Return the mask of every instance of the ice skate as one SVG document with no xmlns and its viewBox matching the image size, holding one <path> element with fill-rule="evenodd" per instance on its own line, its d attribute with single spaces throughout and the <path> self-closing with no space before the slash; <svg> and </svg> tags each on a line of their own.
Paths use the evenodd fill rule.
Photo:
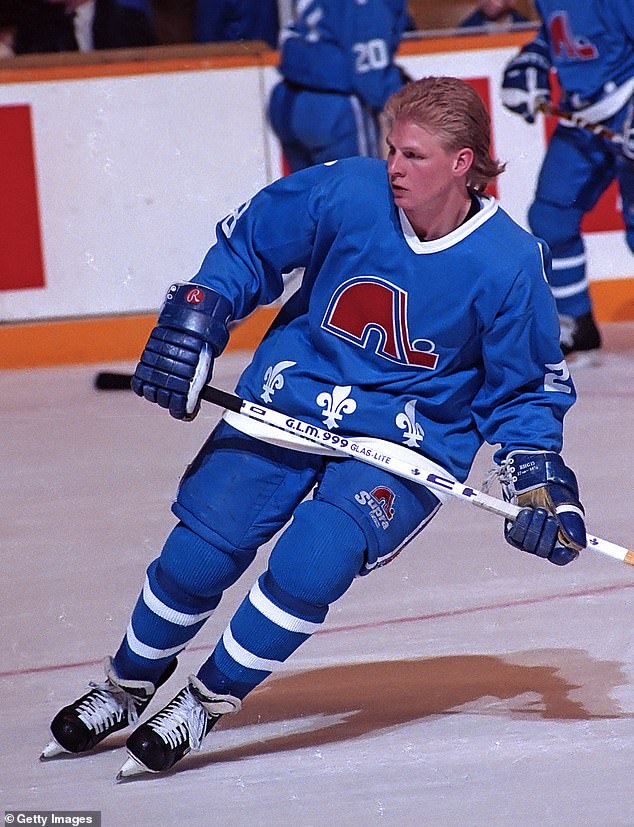
<svg viewBox="0 0 634 827">
<path fill-rule="evenodd" d="M 106 677 L 102 683 L 90 682 L 90 691 L 58 712 L 51 724 L 52 739 L 43 750 L 40 759 L 45 760 L 63 753 L 78 754 L 89 751 L 109 735 L 137 722 L 139 717 L 148 705 L 156 690 L 157 686 L 163 683 L 176 668 L 176 660 L 172 663 L 157 685 L 144 681 L 121 680 L 115 673 L 111 658 L 105 658 L 104 665 Z"/>
<path fill-rule="evenodd" d="M 230 695 L 219 695 L 212 693 L 195 677 L 191 675 L 187 687 L 180 691 L 167 706 L 135 730 L 128 739 L 126 745 L 129 756 L 116 777 L 117 782 L 144 772 L 158 773 L 169 769 L 189 752 L 200 750 L 204 740 L 221 716 L 240 710 L 241 700 Z"/>
<path fill-rule="evenodd" d="M 590 312 L 577 317 L 561 315 L 559 319 L 560 323 L 560 342 L 563 353 L 567 360 L 577 368 L 596 365 L 600 362 L 601 335 Z"/>
</svg>

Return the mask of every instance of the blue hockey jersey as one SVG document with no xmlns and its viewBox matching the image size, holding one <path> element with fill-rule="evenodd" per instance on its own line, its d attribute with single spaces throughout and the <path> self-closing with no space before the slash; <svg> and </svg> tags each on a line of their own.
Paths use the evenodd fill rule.
<svg viewBox="0 0 634 827">
<path fill-rule="evenodd" d="M 306 88 L 355 95 L 376 111 L 382 110 L 388 97 L 403 85 L 400 70 L 392 62 L 407 24 L 407 5 L 405 0 L 366 0 L 362 3 L 337 0 L 306 0 L 297 4 L 297 19 L 282 32 L 280 40 L 281 58 L 279 70 L 285 79 Z"/>
<path fill-rule="evenodd" d="M 598 111 L 585 113 L 590 120 L 604 120 L 622 108 L 634 91 L 634 2 L 628 0 L 536 0 L 536 6 L 543 22 L 537 39 L 546 45 L 563 90 L 565 107 L 578 110 L 593 106 Z"/>
<path fill-rule="evenodd" d="M 479 212 L 445 237 L 422 243 L 392 199 L 385 161 L 354 158 L 312 167 L 273 183 L 218 224 L 217 237 L 193 280 L 216 290 L 231 300 L 237 320 L 282 295 L 283 274 L 298 266 L 306 269 L 300 288 L 285 304 L 238 382 L 239 394 L 341 434 L 379 437 L 414 447 L 464 481 L 482 440 L 501 445 L 499 455 L 520 447 L 560 451 L 563 417 L 576 395 L 559 347 L 559 326 L 547 277 L 549 254 L 546 246 L 515 224 L 494 199 L 481 195 Z"/>
</svg>

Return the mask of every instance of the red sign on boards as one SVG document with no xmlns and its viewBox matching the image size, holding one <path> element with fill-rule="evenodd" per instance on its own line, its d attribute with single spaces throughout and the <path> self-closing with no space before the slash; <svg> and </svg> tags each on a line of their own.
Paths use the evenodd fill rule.
<svg viewBox="0 0 634 827">
<path fill-rule="evenodd" d="M 0 197 L 0 291 L 41 288 L 45 285 L 37 193 L 30 107 L 26 105 L 0 106 L 0 180 L 2 184 Z"/>
</svg>

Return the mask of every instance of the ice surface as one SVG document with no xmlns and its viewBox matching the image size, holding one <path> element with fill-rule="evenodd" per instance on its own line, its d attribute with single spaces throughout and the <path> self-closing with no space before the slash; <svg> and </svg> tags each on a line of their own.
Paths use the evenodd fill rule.
<svg viewBox="0 0 634 827">
<path fill-rule="evenodd" d="M 103 826 L 326 827 L 632 827 L 634 820 L 631 769 L 634 746 L 634 697 L 633 568 L 590 551 L 574 564 L 561 569 L 510 548 L 502 539 L 499 518 L 451 501 L 420 537 L 389 566 L 357 582 L 331 611 L 324 629 L 303 646 L 281 671 L 248 698 L 241 713 L 220 723 L 203 753 L 190 756 L 166 776 L 143 776 L 115 786 L 114 776 L 125 759 L 122 733 L 87 757 L 38 762 L 53 714 L 102 674 L 101 659 L 117 647 L 148 565 L 174 523 L 169 507 L 181 473 L 220 414 L 208 404 L 195 422 L 183 425 L 128 392 L 96 392 L 91 383 L 98 368 L 131 370 L 132 364 L 0 372 L 2 622 L 0 787 L 5 810 L 101 810 Z M 634 324 L 605 325 L 606 348 L 601 367 L 573 372 L 581 398 L 568 418 L 564 455 L 580 479 L 590 532 L 623 545 L 633 544 Z M 160 702 L 168 701 L 205 657 L 267 559 L 265 547 L 241 583 L 233 587 L 180 662 L 176 675 L 160 692 Z M 218 362 L 214 383 L 230 390 L 249 354 L 228 354 Z M 480 487 L 492 453 L 486 448 L 478 458 L 469 482 Z"/>
</svg>

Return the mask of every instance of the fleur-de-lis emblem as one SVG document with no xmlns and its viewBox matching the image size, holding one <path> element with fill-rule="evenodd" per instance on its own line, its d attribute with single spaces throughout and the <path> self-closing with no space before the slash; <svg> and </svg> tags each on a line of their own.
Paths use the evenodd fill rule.
<svg viewBox="0 0 634 827">
<path fill-rule="evenodd" d="M 405 445 L 412 447 L 419 447 L 419 442 L 423 440 L 424 436 L 424 430 L 416 421 L 415 410 L 417 401 L 413 399 L 406 403 L 404 411 L 398 414 L 395 419 L 396 426 L 404 431 L 403 437 Z"/>
<path fill-rule="evenodd" d="M 274 365 L 267 368 L 264 378 L 263 390 L 260 397 L 267 403 L 271 402 L 272 397 L 276 390 L 280 390 L 284 385 L 284 378 L 281 372 L 297 363 L 293 361 L 281 361 Z"/>
<path fill-rule="evenodd" d="M 357 409 L 357 402 L 349 396 L 351 390 L 351 386 L 334 386 L 332 393 L 323 392 L 317 396 L 316 401 L 319 406 L 326 409 L 322 413 L 327 429 L 339 428 L 338 422 L 343 418 L 343 414 L 351 414 Z"/>
</svg>

